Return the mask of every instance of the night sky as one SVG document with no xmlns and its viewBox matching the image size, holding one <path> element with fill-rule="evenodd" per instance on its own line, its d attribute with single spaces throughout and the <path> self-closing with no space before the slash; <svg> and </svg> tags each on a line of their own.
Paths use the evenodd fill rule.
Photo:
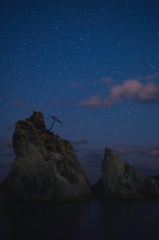
<svg viewBox="0 0 159 240">
<path fill-rule="evenodd" d="M 36 1 L 26 0 L 0 0 L 0 7 L 0 139 L 0 181 L 5 178 L 10 169 L 15 157 L 12 148 L 12 136 L 16 122 L 30 116 L 35 111 L 43 112 L 47 128 L 50 128 L 52 122 L 49 114 L 54 115 L 59 118 L 63 125 L 55 123 L 53 131 L 61 137 L 70 141 L 91 182 L 97 181 L 100 175 L 101 162 L 106 146 L 112 148 L 120 158 L 129 162 L 146 174 L 159 174 L 159 2 L 154 0 L 115 1 L 99 0 L 54 0 L 40 0 Z"/>
</svg>

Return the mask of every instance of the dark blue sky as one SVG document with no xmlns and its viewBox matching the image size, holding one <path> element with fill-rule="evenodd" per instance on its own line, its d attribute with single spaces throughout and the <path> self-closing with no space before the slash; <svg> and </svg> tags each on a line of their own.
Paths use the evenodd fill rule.
<svg viewBox="0 0 159 240">
<path fill-rule="evenodd" d="M 121 158 L 128 161 L 147 174 L 159 174 L 159 47 L 159 2 L 152 0 L 121 1 L 93 0 L 62 1 L 40 0 L 36 1 L 26 0 L 0 0 L 0 75 L 1 80 L 0 97 L 0 174 L 2 180 L 9 170 L 14 159 L 14 155 L 11 146 L 11 141 L 15 122 L 31 115 L 33 111 L 42 111 L 48 128 L 51 124 L 50 114 L 57 116 L 63 123 L 63 127 L 57 124 L 54 125 L 54 130 L 60 137 L 68 139 L 72 143 L 77 154 L 91 181 L 96 181 L 100 174 L 100 166 L 105 146 L 110 147 L 118 153 Z"/>
</svg>

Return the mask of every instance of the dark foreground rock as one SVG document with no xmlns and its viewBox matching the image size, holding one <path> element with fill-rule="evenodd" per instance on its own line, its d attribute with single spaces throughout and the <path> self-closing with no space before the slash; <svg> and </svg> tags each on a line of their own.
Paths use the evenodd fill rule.
<svg viewBox="0 0 159 240">
<path fill-rule="evenodd" d="M 7 178 L 2 184 L 0 188 L 0 196 L 1 200 L 30 200 L 28 201 L 37 200 L 70 200 L 90 198 L 92 194 L 89 182 L 85 173 L 77 159 L 72 147 L 68 141 L 61 139 L 46 129 L 42 113 L 38 112 L 34 112 L 30 118 L 23 120 L 17 122 L 13 136 L 13 147 L 16 157 L 11 170 Z"/>
<path fill-rule="evenodd" d="M 126 162 L 124 162 L 117 157 L 109 148 L 105 148 L 105 154 L 102 163 L 102 174 L 101 178 L 93 187 L 94 194 L 98 197 L 107 198 L 159 198 L 159 181 L 158 183 L 159 178 L 150 176 L 145 176 L 143 175 L 132 166 Z"/>
</svg>

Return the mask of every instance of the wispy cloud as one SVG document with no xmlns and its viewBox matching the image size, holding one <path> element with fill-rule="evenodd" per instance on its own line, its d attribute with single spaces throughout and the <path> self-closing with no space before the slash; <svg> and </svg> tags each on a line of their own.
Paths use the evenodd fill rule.
<svg viewBox="0 0 159 240">
<path fill-rule="evenodd" d="M 110 85 L 114 83 L 114 79 L 113 79 L 109 77 L 105 77 L 101 79 L 101 82 L 107 85 Z"/>
<path fill-rule="evenodd" d="M 109 146 L 113 151 L 121 160 L 129 162 L 129 163 L 137 169 L 143 172 L 143 174 L 149 174 L 153 175 L 155 174 L 159 174 L 159 145 L 149 146 L 131 145 L 121 144 L 115 145 Z M 101 172 L 101 165 L 104 155 L 104 149 L 98 149 L 95 148 L 91 149 L 87 149 L 83 150 L 82 155 L 80 153 L 79 159 L 83 166 L 87 171 L 92 171 L 94 168 L 98 174 L 98 180 L 100 176 Z"/>
<path fill-rule="evenodd" d="M 140 81 L 135 79 L 131 79 L 123 82 L 122 84 L 114 86 L 111 87 L 109 94 L 107 97 L 103 97 L 99 94 L 96 94 L 92 96 L 88 99 L 84 100 L 79 103 L 80 106 L 83 106 L 95 108 L 107 108 L 121 101 L 130 99 L 141 103 L 159 103 L 159 85 L 156 84 L 152 82 L 147 83 L 143 83 Z"/>
<path fill-rule="evenodd" d="M 99 149 L 93 148 L 91 149 L 87 149 L 83 150 L 82 155 L 79 157 L 81 162 L 83 163 L 83 166 L 85 166 L 93 168 L 101 168 L 101 162 L 104 155 L 104 149 Z"/>
<path fill-rule="evenodd" d="M 146 153 L 147 158 L 148 157 L 159 158 L 159 146 L 157 147 L 152 147 L 149 149 L 148 150 Z"/>
<path fill-rule="evenodd" d="M 35 110 L 35 109 L 41 111 L 39 110 L 46 109 L 49 107 L 45 105 L 35 104 L 30 104 L 20 99 L 12 99 L 11 104 L 12 105 L 16 107 L 16 106 L 20 106 L 28 108 Z"/>
<path fill-rule="evenodd" d="M 150 74 L 148 75 L 143 77 L 144 80 L 148 81 L 152 80 L 156 80 L 159 79 L 159 73 L 158 72 L 154 74 Z"/>
<path fill-rule="evenodd" d="M 112 99 L 108 98 L 103 98 L 99 95 L 101 94 L 97 94 L 92 96 L 88 99 L 84 100 L 79 103 L 80 106 L 83 106 L 95 108 L 109 107 L 113 104 Z"/>
<path fill-rule="evenodd" d="M 122 160 L 127 161 L 132 165 L 139 170 L 144 174 L 153 175 L 158 175 L 159 173 L 159 145 L 146 146 L 128 145 L 120 145 L 118 146 L 112 146 L 112 147 L 116 153 Z"/>
<path fill-rule="evenodd" d="M 121 157 L 125 155 L 136 154 L 143 155 L 144 157 L 153 158 L 159 157 L 159 145 L 149 146 L 143 147 L 145 146 L 131 145 L 127 145 L 121 144 L 123 145 L 119 145 L 113 146 L 118 156 L 122 156 Z"/>
</svg>

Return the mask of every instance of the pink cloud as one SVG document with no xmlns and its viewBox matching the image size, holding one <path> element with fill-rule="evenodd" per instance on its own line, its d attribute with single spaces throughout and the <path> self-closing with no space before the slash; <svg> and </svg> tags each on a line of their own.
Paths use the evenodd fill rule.
<svg viewBox="0 0 159 240">
<path fill-rule="evenodd" d="M 159 157 L 159 146 L 155 145 L 156 146 L 150 146 L 142 147 L 144 146 L 130 145 L 120 144 L 118 145 L 114 145 L 114 149 L 115 148 L 118 155 L 121 156 L 131 154 L 141 154 L 145 157 L 147 157 L 154 158 Z"/>
<path fill-rule="evenodd" d="M 159 78 L 159 73 L 157 72 L 154 74 L 150 74 L 142 78 L 147 81 L 148 81 L 152 80 L 157 79 Z"/>
<path fill-rule="evenodd" d="M 117 155 L 121 156 L 125 155 L 134 154 L 142 154 L 140 153 L 144 154 L 147 149 L 146 150 L 139 146 L 135 145 L 131 145 L 119 144 L 120 145 L 115 145 L 114 148 L 116 149 Z"/>
<path fill-rule="evenodd" d="M 105 84 L 109 85 L 113 84 L 114 80 L 111 78 L 109 77 L 105 77 L 101 79 L 101 82 L 105 83 Z"/>
<path fill-rule="evenodd" d="M 122 85 L 120 85 L 112 87 L 111 91 L 111 95 L 114 100 L 122 99 L 127 98 L 134 97 L 139 94 L 138 93 L 142 91 L 142 85 L 139 81 L 135 80 L 129 80 L 125 81 Z"/>
<path fill-rule="evenodd" d="M 159 157 L 159 148 L 154 148 L 152 149 L 151 149 L 145 154 L 149 157 Z"/>
<path fill-rule="evenodd" d="M 113 86 L 111 88 L 109 96 L 105 98 L 103 98 L 98 94 L 93 96 L 86 100 L 80 102 L 80 105 L 83 106 L 93 107 L 96 108 L 109 107 L 114 104 L 122 100 L 133 99 L 131 100 L 137 101 L 143 103 L 151 102 L 152 103 L 159 102 L 159 85 L 152 83 L 143 84 L 143 83 L 138 80 L 132 79 L 124 81 L 121 85 Z"/>
<path fill-rule="evenodd" d="M 22 106 L 30 108 L 34 110 L 36 109 L 37 110 L 47 109 L 47 106 L 43 105 L 33 104 L 28 104 L 28 103 L 23 101 L 20 99 L 13 99 L 11 102 L 12 105 L 17 106 Z"/>
<path fill-rule="evenodd" d="M 95 108 L 108 107 L 112 105 L 112 103 L 110 99 L 102 99 L 100 95 L 98 94 L 96 95 L 95 95 L 88 99 L 80 102 L 79 105 L 82 106 L 92 107 Z"/>
<path fill-rule="evenodd" d="M 159 101 L 159 86 L 153 83 L 144 84 L 137 80 L 127 80 L 121 85 L 112 87 L 111 94 L 111 95 L 114 100 L 118 100 L 131 98 L 138 101 Z"/>
</svg>

